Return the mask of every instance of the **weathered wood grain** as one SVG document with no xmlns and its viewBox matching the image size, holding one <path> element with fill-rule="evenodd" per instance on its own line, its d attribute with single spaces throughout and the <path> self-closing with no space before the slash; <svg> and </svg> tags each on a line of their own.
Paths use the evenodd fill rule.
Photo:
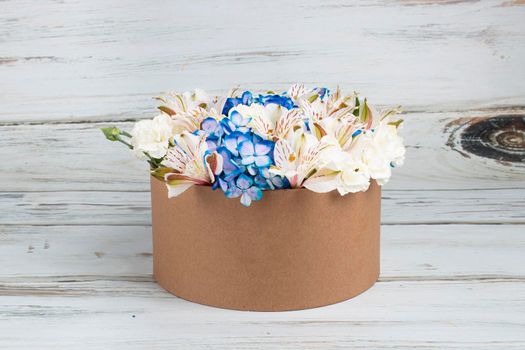
<svg viewBox="0 0 525 350">
<path fill-rule="evenodd" d="M 0 126 L 0 180 L 2 191 L 45 191 L 90 190 L 149 191 L 148 171 L 146 163 L 134 159 L 125 146 L 107 141 L 98 129 L 108 123 L 80 123 L 75 124 Z M 517 108 L 446 113 L 410 113 L 403 115 L 405 123 L 401 132 L 407 143 L 407 158 L 404 166 L 394 170 L 391 182 L 386 186 L 385 190 L 409 190 L 525 188 L 525 166 L 521 163 L 499 162 L 462 151 L 460 142 L 462 126 L 483 117 L 525 115 L 525 110 Z M 131 130 L 133 123 L 117 123 L 122 129 Z"/>
<path fill-rule="evenodd" d="M 237 0 L 222 4 L 208 1 L 140 3 L 114 0 L 109 7 L 105 1 L 67 1 L 42 3 L 29 0 L 2 1 L 0 19 L 0 119 L 4 122 L 29 122 L 51 120 L 100 120 L 111 114 L 113 120 L 148 116 L 151 106 L 151 96 L 167 90 L 181 90 L 199 87 L 221 93 L 238 84 L 254 89 L 281 88 L 298 81 L 314 84 L 340 84 L 346 88 L 360 91 L 376 103 L 398 105 L 417 110 L 451 110 L 484 105 L 525 105 L 525 45 L 524 6 L 506 6 L 506 0 L 472 1 L 363 1 L 349 2 L 337 0 L 319 2 L 311 0 L 249 2 Z"/>
<path fill-rule="evenodd" d="M 83 1 L 39 2 L 32 0 L 0 1 L 0 349 L 123 349 L 373 349 L 525 349 L 525 268 L 522 262 L 525 245 L 525 171 L 521 131 L 505 136 L 506 150 L 518 154 L 514 162 L 482 152 L 471 153 L 464 148 L 468 127 L 488 117 L 525 115 L 525 7 L 523 1 L 493 0 L 486 1 L 432 0 L 317 1 L 309 0 L 251 2 L 236 0 L 227 3 L 206 1 L 176 2 Z M 297 81 L 313 85 L 336 85 L 361 91 L 374 104 L 406 106 L 404 134 L 408 152 L 405 166 L 397 170 L 383 192 L 382 275 L 374 288 L 353 300 L 324 308 L 286 313 L 244 313 L 210 308 L 183 301 L 165 292 L 152 280 L 148 174 L 146 164 L 134 160 L 125 148 L 105 141 L 98 128 L 116 121 L 121 128 L 130 129 L 134 119 L 152 117 L 155 107 L 151 97 L 163 91 L 203 88 L 219 94 L 238 84 L 251 89 L 282 88 Z M 487 147 L 499 139 L 481 140 L 475 137 L 467 141 Z"/>
<path fill-rule="evenodd" d="M 66 297 L 54 296 L 0 297 L 0 327 L 3 331 L 0 340 L 1 348 L 27 348 L 50 349 L 62 348 L 161 349 L 349 349 L 389 348 L 394 349 L 522 349 L 525 345 L 525 323 L 522 316 L 525 311 L 525 284 L 513 282 L 463 283 L 423 282 L 378 282 L 372 289 L 352 300 L 322 308 L 296 312 L 274 313 L 238 312 L 211 308 L 160 295 L 156 285 L 149 283 L 151 296 L 135 292 L 143 288 L 134 283 L 122 282 L 114 286 L 122 292 L 110 295 Z"/>
<path fill-rule="evenodd" d="M 151 228 L 147 226 L 50 226 L 44 227 L 28 226 L 0 227 L 0 254 L 3 258 L 0 267 L 0 295 L 48 294 L 51 290 L 54 295 L 100 294 L 105 292 L 118 293 L 118 289 L 111 289 L 111 283 L 123 281 L 135 282 L 139 285 L 152 282 L 151 251 Z M 524 225 L 388 225 L 382 227 L 381 268 L 381 281 L 429 281 L 458 282 L 525 281 L 525 265 L 521 263 L 525 242 Z M 99 284 L 107 286 L 100 290 L 96 289 Z"/>
<path fill-rule="evenodd" d="M 150 225 L 150 192 L 97 192 L 93 191 L 77 192 L 67 192 L 8 192 L 0 193 L 0 225 L 16 225 L 21 224 L 48 225 Z M 393 190 L 382 193 L 382 224 L 438 224 L 461 223 L 494 223 L 498 224 L 511 223 L 525 223 L 525 198 L 523 190 L 509 189 L 494 189 L 490 190 L 434 191 L 421 190 L 417 191 Z"/>
</svg>

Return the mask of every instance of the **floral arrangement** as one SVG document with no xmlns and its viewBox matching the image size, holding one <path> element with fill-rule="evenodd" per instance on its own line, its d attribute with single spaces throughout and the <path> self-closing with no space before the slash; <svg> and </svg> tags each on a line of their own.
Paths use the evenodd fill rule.
<svg viewBox="0 0 525 350">
<path fill-rule="evenodd" d="M 378 111 L 354 93 L 345 96 L 339 88 L 332 92 L 326 88 L 307 88 L 297 83 L 284 93 L 278 94 L 272 91 L 256 95 L 248 91 L 232 90 L 226 97 L 210 96 L 198 89 L 193 92 L 173 93 L 157 98 L 162 104 L 158 107 L 160 113 L 151 120 L 138 121 L 129 134 L 115 127 L 102 128 L 107 139 L 123 143 L 129 147 L 137 157 L 149 161 L 152 175 L 166 182 L 169 197 L 175 197 L 193 185 L 203 185 L 222 190 L 227 198 L 239 198 L 244 207 L 261 199 L 265 190 L 305 188 L 315 192 L 326 192 L 337 190 L 341 195 L 367 190 L 372 179 L 382 186 L 391 177 L 391 168 L 402 165 L 405 153 L 403 141 L 397 132 L 402 120 L 396 119 L 397 109 Z"/>
</svg>

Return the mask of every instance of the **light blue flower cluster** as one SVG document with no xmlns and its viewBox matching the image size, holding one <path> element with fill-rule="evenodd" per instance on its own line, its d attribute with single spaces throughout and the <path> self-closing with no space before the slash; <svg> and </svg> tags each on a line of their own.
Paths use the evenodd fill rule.
<svg viewBox="0 0 525 350">
<path fill-rule="evenodd" d="M 290 184 L 287 179 L 269 172 L 270 166 L 274 164 L 273 152 L 275 143 L 265 139 L 253 132 L 252 128 L 248 126 L 250 119 L 242 116 L 239 112 L 227 110 L 228 105 L 230 109 L 239 104 L 256 103 L 278 103 L 285 106 L 290 105 L 291 100 L 285 96 L 281 99 L 274 97 L 280 95 L 260 96 L 254 99 L 250 92 L 245 92 L 241 98 L 230 98 L 226 103 L 224 111 L 228 111 L 228 116 L 219 121 L 210 117 L 203 120 L 201 124 L 201 129 L 196 133 L 205 133 L 209 152 L 216 152 L 223 158 L 222 171 L 216 175 L 211 188 L 215 189 L 220 188 L 228 198 L 240 198 L 241 204 L 248 206 L 254 201 L 260 200 L 263 195 L 262 191 L 289 188 Z"/>
</svg>

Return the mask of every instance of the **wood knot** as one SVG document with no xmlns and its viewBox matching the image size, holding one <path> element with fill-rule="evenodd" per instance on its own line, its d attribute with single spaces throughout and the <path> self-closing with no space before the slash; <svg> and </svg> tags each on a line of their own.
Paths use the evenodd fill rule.
<svg viewBox="0 0 525 350">
<path fill-rule="evenodd" d="M 494 159 L 501 162 L 525 162 L 525 115 L 499 115 L 488 118 L 475 118 L 461 128 L 459 138 L 462 151 L 482 157 Z"/>
</svg>

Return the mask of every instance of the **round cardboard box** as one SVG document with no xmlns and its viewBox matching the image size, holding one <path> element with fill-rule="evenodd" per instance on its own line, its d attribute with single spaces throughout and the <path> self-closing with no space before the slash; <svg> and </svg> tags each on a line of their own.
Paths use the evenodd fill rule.
<svg viewBox="0 0 525 350">
<path fill-rule="evenodd" d="M 152 177 L 153 262 L 155 279 L 165 289 L 178 297 L 201 304 L 230 309 L 258 311 L 279 311 L 304 309 L 328 305 L 354 297 L 371 287 L 379 277 L 380 187 L 373 181 L 368 191 L 342 196 L 335 192 L 320 194 L 304 189 L 265 191 L 263 199 L 246 208 L 237 200 L 227 199 L 221 191 L 204 186 L 194 186 L 176 198 L 168 199 L 166 186 L 163 182 Z"/>
</svg>

